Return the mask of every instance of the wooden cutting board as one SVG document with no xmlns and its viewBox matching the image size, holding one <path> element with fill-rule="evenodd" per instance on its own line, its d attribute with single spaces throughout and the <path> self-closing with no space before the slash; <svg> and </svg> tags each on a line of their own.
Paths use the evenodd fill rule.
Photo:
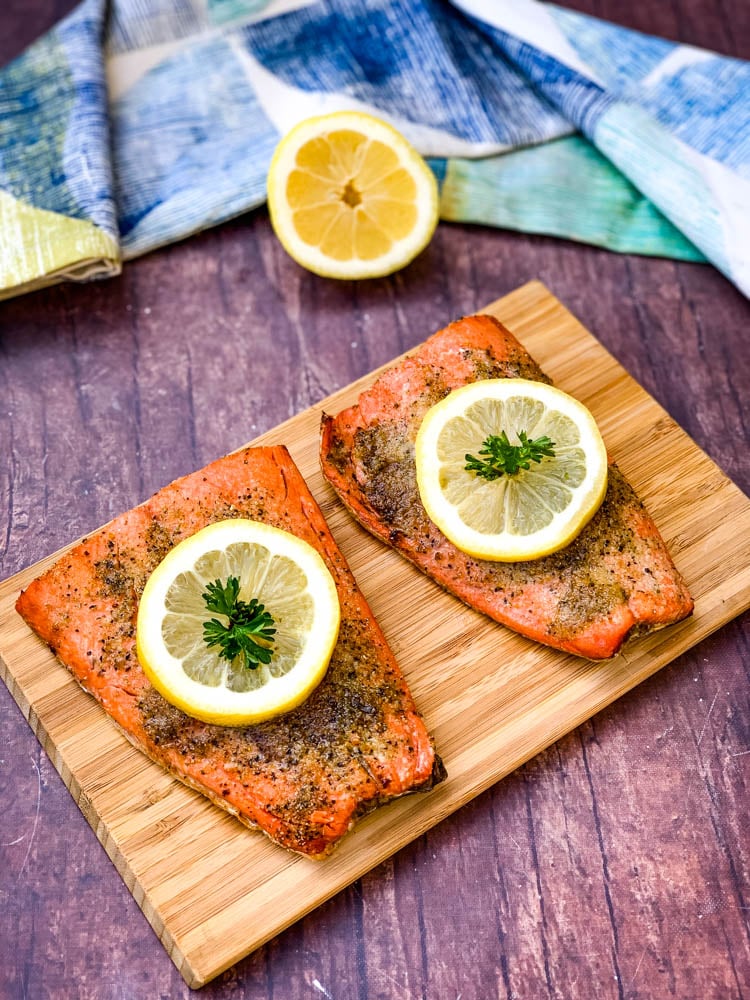
<svg viewBox="0 0 750 1000">
<path fill-rule="evenodd" d="M 529 642 L 467 608 L 365 532 L 347 514 L 319 472 L 317 439 L 321 409 L 333 413 L 350 404 L 375 375 L 369 375 L 257 439 L 257 443 L 285 443 L 305 476 L 394 651 L 446 765 L 450 778 L 430 793 L 410 796 L 380 809 L 363 820 L 326 861 L 316 862 L 290 854 L 244 826 L 171 778 L 127 742 L 99 706 L 78 685 L 14 611 L 15 597 L 58 553 L 0 584 L 0 672 L 31 726 L 138 903 L 190 987 L 201 986 L 650 675 L 750 605 L 750 502 L 573 316 L 539 282 L 531 282 L 486 309 L 504 321 L 556 383 L 585 402 L 596 416 L 611 454 L 651 511 L 697 603 L 692 619 L 631 644 L 613 661 L 594 665 Z"/>
</svg>

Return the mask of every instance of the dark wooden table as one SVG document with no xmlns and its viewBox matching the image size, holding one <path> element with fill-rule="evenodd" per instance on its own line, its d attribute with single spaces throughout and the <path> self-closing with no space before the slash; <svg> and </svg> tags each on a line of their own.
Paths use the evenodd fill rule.
<svg viewBox="0 0 750 1000">
<path fill-rule="evenodd" d="M 272 235 L 265 210 L 128 264 L 121 278 L 83 287 L 59 287 L 0 304 L 0 577 L 12 574 L 148 496 L 164 483 L 232 449 L 420 341 L 425 335 L 532 278 L 539 278 L 581 319 L 745 492 L 750 492 L 750 312 L 747 301 L 711 266 L 627 257 L 563 241 L 442 223 L 431 246 L 411 267 L 389 279 L 356 284 L 328 282 L 304 273 L 285 256 Z M 205 997 L 431 1000 L 669 998 L 711 1000 L 750 997 L 750 645 L 745 614 L 209 985 Z M 179 998 L 189 992 L 4 687 L 0 684 L 0 998 Z M 748 59 L 750 28 L 746 0 L 689 0 L 633 5 L 625 0 L 578 0 L 568 5 L 637 28 Z M 0 11 L 0 61 L 5 62 L 73 6 L 69 0 L 6 0 Z"/>
</svg>

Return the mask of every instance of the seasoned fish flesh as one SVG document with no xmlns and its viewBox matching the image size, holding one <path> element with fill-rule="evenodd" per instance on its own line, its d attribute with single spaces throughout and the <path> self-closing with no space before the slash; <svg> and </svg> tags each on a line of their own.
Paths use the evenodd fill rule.
<svg viewBox="0 0 750 1000">
<path fill-rule="evenodd" d="M 70 670 L 79 683 L 96 698 L 134 744 L 179 779 L 288 849 L 313 857 L 325 856 L 362 813 L 405 793 L 428 789 L 444 777 L 444 769 L 393 655 L 303 479 L 284 447 L 246 448 L 175 482 L 73 547 L 19 596 L 16 609 Z M 139 597 L 150 573 L 175 544 L 211 522 L 235 516 L 260 520 L 298 535 L 320 551 L 336 581 L 342 613 L 339 637 L 325 679 L 304 704 L 288 714 L 250 727 L 230 728 L 199 722 L 172 706 L 149 683 L 135 657 L 135 626 Z"/>
<path fill-rule="evenodd" d="M 405 556 L 440 585 L 468 604 L 508 627 L 538 642 L 587 658 L 602 659 L 614 656 L 628 637 L 677 622 L 691 613 L 694 604 L 654 523 L 617 467 L 610 465 L 606 497 L 598 512 L 574 542 L 557 553 L 532 561 L 504 563 L 476 559 L 458 550 L 427 517 L 417 489 L 414 446 L 417 430 L 426 411 L 455 388 L 483 378 L 520 378 L 550 381 L 513 335 L 491 316 L 479 315 L 463 318 L 427 339 L 418 350 L 384 373 L 359 398 L 358 403 L 335 416 L 323 415 L 321 434 L 321 461 L 323 472 L 352 514 L 366 529 Z"/>
</svg>

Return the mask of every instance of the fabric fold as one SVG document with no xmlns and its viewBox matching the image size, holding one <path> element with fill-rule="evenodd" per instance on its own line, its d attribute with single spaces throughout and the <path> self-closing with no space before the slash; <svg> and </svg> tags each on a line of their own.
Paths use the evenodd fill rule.
<svg viewBox="0 0 750 1000">
<path fill-rule="evenodd" d="M 721 271 L 747 295 L 750 290 L 750 64 L 691 47 L 652 38 L 534 0 L 512 0 L 500 5 L 488 0 L 455 0 L 527 79 L 568 120 Z"/>
<path fill-rule="evenodd" d="M 749 64 L 626 29 L 534 0 L 153 0 L 84 0 L 69 17 L 0 73 L 0 298 L 62 279 L 82 280 L 117 273 L 121 262 L 253 209 L 265 201 L 266 172 L 278 138 L 302 118 L 344 108 L 368 111 L 391 122 L 425 155 L 440 181 L 441 218 L 564 237 L 619 251 L 712 263 L 750 295 L 748 244 L 750 201 L 750 73 Z"/>
<path fill-rule="evenodd" d="M 0 298 L 65 279 L 82 280 L 120 273 L 120 258 L 118 228 L 111 165 L 107 97 L 103 63 L 104 0 L 86 0 L 71 15 L 2 71 L 0 93 Z"/>
</svg>

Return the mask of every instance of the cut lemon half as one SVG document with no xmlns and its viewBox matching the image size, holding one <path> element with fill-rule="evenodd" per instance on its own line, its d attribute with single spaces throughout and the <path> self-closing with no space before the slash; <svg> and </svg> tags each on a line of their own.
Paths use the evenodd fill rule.
<svg viewBox="0 0 750 1000">
<path fill-rule="evenodd" d="M 344 111 L 307 119 L 292 129 L 278 144 L 270 165 L 267 184 L 270 219 L 277 236 L 288 254 L 305 268 L 322 276 L 345 279 L 362 279 L 387 275 L 406 265 L 424 249 L 432 236 L 438 222 L 438 192 L 435 176 L 422 158 L 399 132 L 381 120 L 365 113 Z"/>
<path fill-rule="evenodd" d="M 419 493 L 429 517 L 452 543 L 473 557 L 499 561 L 531 560 L 550 554 L 568 545 L 591 519 L 605 496 L 607 481 L 607 453 L 598 428 L 590 411 L 570 395 L 544 383 L 514 378 L 477 381 L 452 392 L 427 412 L 416 437 L 416 468 Z M 525 437 L 538 459 L 510 474 L 487 468 L 491 461 L 488 443 L 500 439 L 504 433 L 509 444 L 519 449 Z M 483 474 L 468 470 L 466 464 L 483 467 Z"/>
<path fill-rule="evenodd" d="M 322 680 L 335 645 L 340 625 L 340 607 L 334 579 L 319 553 L 304 540 L 267 524 L 245 519 L 231 519 L 208 525 L 173 548 L 149 577 L 140 600 L 137 619 L 137 656 L 151 684 L 170 702 L 193 717 L 215 724 L 234 726 L 250 724 L 287 712 L 302 703 Z M 247 608 L 254 598 L 270 614 L 275 632 L 271 638 L 257 638 L 270 652 L 269 662 L 249 667 L 244 653 L 227 660 L 220 645 L 209 645 L 204 633 L 206 624 L 214 620 L 213 630 L 221 633 L 234 624 L 230 615 L 209 609 L 205 596 L 214 584 L 226 587 L 231 577 L 238 581 L 237 600 Z"/>
</svg>

